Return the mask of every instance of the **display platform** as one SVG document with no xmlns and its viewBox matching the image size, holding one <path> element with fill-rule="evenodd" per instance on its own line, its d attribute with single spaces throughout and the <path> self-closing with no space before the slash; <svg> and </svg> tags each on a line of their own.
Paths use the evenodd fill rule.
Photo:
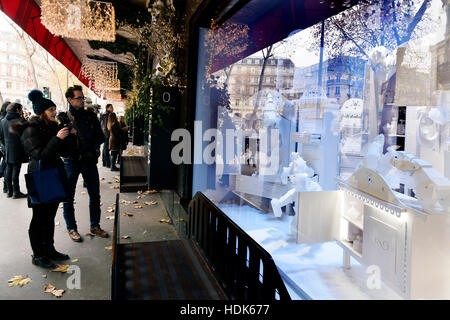
<svg viewBox="0 0 450 320">
<path fill-rule="evenodd" d="M 291 226 L 295 217 L 283 215 L 280 219 L 270 214 L 265 214 L 247 205 L 241 206 L 234 204 L 219 204 L 218 207 L 224 212 L 266 250 L 271 254 L 284 279 L 286 285 L 295 295 L 291 294 L 293 299 L 336 300 L 360 300 L 375 299 L 398 300 L 403 298 L 381 282 L 379 289 L 373 287 L 371 280 L 372 274 L 352 257 L 351 269 L 343 269 L 343 249 L 336 241 L 312 244 L 296 244 L 296 236 L 291 231 Z"/>
</svg>

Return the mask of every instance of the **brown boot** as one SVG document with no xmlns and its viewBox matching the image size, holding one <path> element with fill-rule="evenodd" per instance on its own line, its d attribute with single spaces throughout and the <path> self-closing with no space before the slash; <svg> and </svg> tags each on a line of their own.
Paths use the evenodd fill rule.
<svg viewBox="0 0 450 320">
<path fill-rule="evenodd" d="M 80 235 L 77 231 L 78 230 L 70 230 L 69 232 L 68 230 L 69 236 L 74 242 L 81 242 L 82 240 L 82 239 Z"/>
<path fill-rule="evenodd" d="M 108 238 L 109 236 L 107 232 L 103 230 L 99 227 L 95 227 L 97 228 L 91 228 L 90 231 L 91 233 L 96 235 L 97 236 L 104 238 Z"/>
</svg>

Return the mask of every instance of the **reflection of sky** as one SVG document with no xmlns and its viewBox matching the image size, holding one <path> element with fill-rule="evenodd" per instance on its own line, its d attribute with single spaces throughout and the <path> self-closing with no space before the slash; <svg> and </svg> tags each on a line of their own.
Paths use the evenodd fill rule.
<svg viewBox="0 0 450 320">
<path fill-rule="evenodd" d="M 311 40 L 311 28 L 303 30 L 297 30 L 291 33 L 291 36 L 285 39 L 283 43 L 280 42 L 274 45 L 274 56 L 278 58 L 290 58 L 296 67 L 304 67 L 313 65 L 319 63 L 319 53 L 310 51 L 303 44 Z M 433 0 L 430 7 L 427 10 L 430 14 L 432 20 L 438 23 L 438 25 L 435 31 L 421 38 L 418 42 L 422 48 L 431 46 L 443 40 L 444 38 L 446 22 L 446 16 L 443 10 L 441 0 Z M 325 49 L 324 56 L 324 61 L 329 58 Z M 262 57 L 259 52 L 252 55 L 256 57 Z"/>
</svg>

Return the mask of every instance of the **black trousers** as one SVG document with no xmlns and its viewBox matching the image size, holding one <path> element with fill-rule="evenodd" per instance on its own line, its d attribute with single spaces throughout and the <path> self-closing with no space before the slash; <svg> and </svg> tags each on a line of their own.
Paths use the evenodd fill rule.
<svg viewBox="0 0 450 320">
<path fill-rule="evenodd" d="M 49 253 L 55 250 L 54 245 L 54 232 L 55 224 L 54 220 L 58 209 L 59 203 L 53 204 L 48 204 L 33 206 L 32 210 L 33 216 L 28 230 L 30 242 L 34 257 L 40 257 L 45 256 Z"/>
<path fill-rule="evenodd" d="M 8 163 L 6 167 L 6 169 L 5 178 L 8 191 L 8 193 L 12 193 L 16 194 L 20 192 L 19 180 L 19 176 L 22 164 L 12 164 Z"/>
<path fill-rule="evenodd" d="M 119 151 L 112 151 L 111 149 L 111 166 L 115 166 L 116 164 L 117 159 L 119 154 Z"/>
</svg>

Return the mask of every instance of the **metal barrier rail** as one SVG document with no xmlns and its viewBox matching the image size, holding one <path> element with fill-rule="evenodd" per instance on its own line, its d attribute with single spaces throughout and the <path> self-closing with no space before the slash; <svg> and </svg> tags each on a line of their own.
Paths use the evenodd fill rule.
<svg viewBox="0 0 450 320">
<path fill-rule="evenodd" d="M 119 211 L 119 193 L 117 193 L 116 198 L 115 212 L 114 223 L 113 235 L 112 248 L 112 255 L 111 284 L 111 300 L 117 300 L 119 296 L 117 285 L 118 285 L 118 263 L 117 256 L 119 241 L 120 234 Z"/>
<path fill-rule="evenodd" d="M 201 192 L 197 192 L 189 206 L 189 220 L 187 233 L 189 237 L 196 241 L 203 252 L 216 278 L 230 299 L 235 300 L 291 300 L 290 296 L 270 254 L 264 249 L 218 208 Z"/>
</svg>

